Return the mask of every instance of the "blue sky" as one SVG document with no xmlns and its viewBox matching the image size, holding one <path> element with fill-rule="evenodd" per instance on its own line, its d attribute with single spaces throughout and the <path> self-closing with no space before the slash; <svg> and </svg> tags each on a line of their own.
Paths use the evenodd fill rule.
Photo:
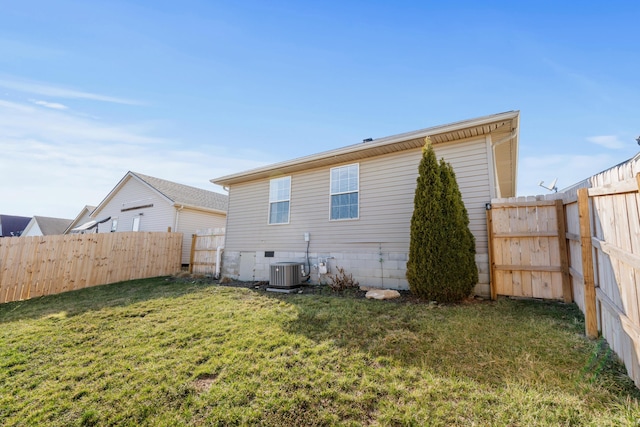
<svg viewBox="0 0 640 427">
<path fill-rule="evenodd" d="M 574 7 L 567 2 L 363 1 L 317 2 L 189 1 L 1 1 L 0 29 L 0 214 L 74 218 L 86 204 L 98 204 L 129 170 L 220 192 L 209 180 L 230 173 L 356 143 L 367 137 L 377 138 L 509 110 L 521 111 L 518 191 L 521 196 L 547 192 L 537 182 L 557 179 L 561 188 L 634 156 L 640 149 L 635 140 L 640 134 L 640 1 L 583 2 Z"/>
</svg>

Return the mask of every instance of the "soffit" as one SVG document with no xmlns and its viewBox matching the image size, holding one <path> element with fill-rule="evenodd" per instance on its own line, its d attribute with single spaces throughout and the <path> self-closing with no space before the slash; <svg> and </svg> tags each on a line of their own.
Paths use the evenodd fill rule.
<svg viewBox="0 0 640 427">
<path fill-rule="evenodd" d="M 508 135 L 516 131 L 516 135 L 503 145 L 517 145 L 518 110 L 449 124 L 382 138 L 316 154 L 278 163 L 236 174 L 229 175 L 211 180 L 215 184 L 227 186 L 243 182 L 290 174 L 299 171 L 358 161 L 363 159 L 423 147 L 425 142 L 425 137 L 429 136 L 434 145 L 466 140 L 470 138 L 486 136 L 500 130 Z M 505 169 L 503 173 L 498 173 L 500 184 L 504 189 L 511 188 L 507 193 L 515 192 L 515 164 L 503 164 L 499 168 Z M 514 162 L 516 158 L 511 156 L 510 161 Z M 506 177 L 514 173 L 512 178 Z"/>
</svg>

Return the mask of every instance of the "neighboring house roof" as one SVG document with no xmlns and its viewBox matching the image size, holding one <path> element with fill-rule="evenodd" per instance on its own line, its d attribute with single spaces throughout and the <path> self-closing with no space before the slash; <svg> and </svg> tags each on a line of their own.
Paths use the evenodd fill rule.
<svg viewBox="0 0 640 427">
<path fill-rule="evenodd" d="M 3 237 L 19 236 L 24 230 L 31 219 L 31 217 L 26 217 L 7 215 L 0 215 L 0 236 Z"/>
<path fill-rule="evenodd" d="M 506 112 L 452 123 L 382 138 L 364 141 L 360 143 L 262 167 L 243 172 L 212 179 L 213 183 L 224 186 L 257 179 L 261 179 L 308 169 L 355 161 L 370 157 L 421 147 L 424 145 L 424 138 L 429 136 L 433 145 L 479 136 L 488 135 L 499 129 L 505 129 L 509 131 L 507 137 L 497 141 L 492 141 L 494 148 L 494 160 L 496 164 L 499 185 L 504 196 L 515 195 L 516 191 L 519 115 L 519 110 Z"/>
<path fill-rule="evenodd" d="M 228 207 L 228 196 L 226 195 L 158 178 L 130 171 L 129 171 L 103 201 L 96 208 L 92 214 L 92 217 L 99 212 L 120 188 L 130 179 L 135 179 L 143 183 L 161 195 L 174 206 L 178 207 L 182 206 L 210 211 L 214 211 L 226 214 Z"/>
<path fill-rule="evenodd" d="M 25 231 L 37 224 L 43 236 L 50 235 L 59 235 L 64 234 L 64 232 L 74 220 L 68 219 L 56 218 L 50 217 L 38 216 L 34 216 L 29 223 L 25 229 Z"/>
<path fill-rule="evenodd" d="M 63 234 L 68 234 L 72 228 L 73 228 L 80 224 L 80 221 L 87 217 L 88 216 L 94 211 L 96 207 L 91 205 L 85 205 L 80 212 L 72 222 L 68 225 Z"/>
</svg>

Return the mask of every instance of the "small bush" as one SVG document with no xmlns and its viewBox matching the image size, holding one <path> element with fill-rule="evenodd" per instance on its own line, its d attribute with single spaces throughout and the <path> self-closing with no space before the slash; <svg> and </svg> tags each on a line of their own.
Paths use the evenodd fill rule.
<svg viewBox="0 0 640 427">
<path fill-rule="evenodd" d="M 177 278 L 189 278 L 191 275 L 188 271 L 182 270 L 174 274 L 174 277 Z"/>
<path fill-rule="evenodd" d="M 359 283 L 353 279 L 352 274 L 347 274 L 343 267 L 336 267 L 337 273 L 329 276 L 331 283 L 329 283 L 329 287 L 334 291 L 340 291 L 351 288 L 355 288 L 359 287 Z"/>
</svg>

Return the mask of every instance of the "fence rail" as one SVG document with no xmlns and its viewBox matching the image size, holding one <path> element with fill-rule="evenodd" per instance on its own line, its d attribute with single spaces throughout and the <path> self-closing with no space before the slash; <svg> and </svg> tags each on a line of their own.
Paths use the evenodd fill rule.
<svg viewBox="0 0 640 427">
<path fill-rule="evenodd" d="M 640 168 L 639 163 L 622 164 L 591 178 L 593 187 L 577 189 L 576 194 L 564 194 L 550 195 L 551 200 L 541 197 L 524 200 L 517 198 L 492 200 L 492 209 L 486 213 L 490 240 L 491 285 L 492 297 L 502 295 L 556 299 L 575 301 L 585 315 L 585 333 L 591 338 L 596 338 L 600 333 L 623 361 L 631 378 L 640 386 L 640 175 L 634 169 Z"/>
<path fill-rule="evenodd" d="M 123 232 L 121 233 L 104 233 L 2 238 L 0 242 L 0 303 L 22 300 L 115 282 L 168 275 L 180 270 L 181 262 L 182 233 L 146 232 Z"/>
</svg>

